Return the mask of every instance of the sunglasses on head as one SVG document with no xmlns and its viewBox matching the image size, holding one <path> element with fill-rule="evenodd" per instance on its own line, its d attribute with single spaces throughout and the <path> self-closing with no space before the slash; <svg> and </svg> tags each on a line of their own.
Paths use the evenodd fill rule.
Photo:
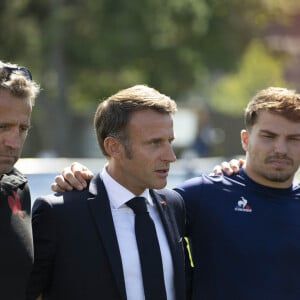
<svg viewBox="0 0 300 300">
<path fill-rule="evenodd" d="M 13 67 L 5 66 L 1 66 L 0 68 L 1 68 L 7 71 L 7 76 L 6 80 L 8 80 L 12 72 L 13 73 L 17 71 L 21 71 L 24 75 L 26 79 L 32 81 L 32 77 L 31 73 L 27 68 L 23 66 Z"/>
</svg>

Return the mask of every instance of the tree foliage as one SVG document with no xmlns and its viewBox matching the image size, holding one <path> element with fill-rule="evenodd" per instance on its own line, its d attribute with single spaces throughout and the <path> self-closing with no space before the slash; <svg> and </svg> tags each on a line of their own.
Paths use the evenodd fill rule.
<svg viewBox="0 0 300 300">
<path fill-rule="evenodd" d="M 261 42 L 253 40 L 242 57 L 237 71 L 228 75 L 223 77 L 215 83 L 211 92 L 211 106 L 217 110 L 226 114 L 233 115 L 242 115 L 243 110 L 250 99 L 261 89 L 271 86 L 285 86 L 287 85 L 284 78 L 282 63 L 278 58 L 274 58 Z"/>
<path fill-rule="evenodd" d="M 249 0 L 163 0 L 42 0 L 2 0 L 0 4 L 0 24 L 2 29 L 0 33 L 0 56 L 2 60 L 15 62 L 29 66 L 44 90 L 35 112 L 34 119 L 40 131 L 37 136 L 43 149 L 53 145 L 62 156 L 66 147 L 75 147 L 71 142 L 62 144 L 61 140 L 72 138 L 72 130 L 75 116 L 87 114 L 89 118 L 99 101 L 120 89 L 139 83 L 144 83 L 154 87 L 176 99 L 183 99 L 192 91 L 199 91 L 213 103 L 218 103 L 215 108 L 221 107 L 217 99 L 243 99 L 261 83 L 270 82 L 265 71 L 247 61 L 257 56 L 274 75 L 277 83 L 281 83 L 280 65 L 262 48 L 252 43 L 253 39 L 262 40 L 264 27 L 280 17 L 280 22 L 288 22 L 290 16 L 298 7 L 297 1 Z M 239 102 L 235 101 L 229 110 L 235 111 L 240 108 Z M 51 128 L 45 124 L 50 123 L 54 115 L 56 119 Z"/>
</svg>

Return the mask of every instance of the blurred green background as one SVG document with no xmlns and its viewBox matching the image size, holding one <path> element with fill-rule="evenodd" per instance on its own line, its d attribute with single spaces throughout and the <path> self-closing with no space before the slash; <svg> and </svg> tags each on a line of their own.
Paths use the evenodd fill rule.
<svg viewBox="0 0 300 300">
<path fill-rule="evenodd" d="M 242 154 L 239 133 L 243 126 L 242 116 L 245 105 L 258 90 L 270 86 L 283 86 L 300 91 L 300 1 L 291 0 L 90 0 L 2 0 L 0 4 L 0 59 L 27 66 L 31 69 L 34 79 L 41 84 L 43 90 L 35 105 L 32 122 L 33 126 L 23 152 L 24 157 L 62 156 L 69 157 L 98 157 L 99 153 L 92 125 L 94 112 L 99 102 L 119 90 L 135 84 L 146 84 L 170 96 L 178 103 L 179 109 L 175 122 L 175 131 L 178 137 L 174 147 L 179 157 L 197 156 L 201 157 L 216 156 L 229 157 Z"/>
</svg>

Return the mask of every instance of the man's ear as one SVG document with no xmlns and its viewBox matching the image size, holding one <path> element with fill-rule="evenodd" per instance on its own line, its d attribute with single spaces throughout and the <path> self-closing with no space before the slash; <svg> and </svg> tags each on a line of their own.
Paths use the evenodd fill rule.
<svg viewBox="0 0 300 300">
<path fill-rule="evenodd" d="M 106 137 L 104 141 L 104 146 L 105 150 L 109 157 L 113 157 L 114 158 L 120 157 L 123 153 L 124 152 L 122 143 L 117 139 L 114 137 L 108 136 L 110 137 Z"/>
<path fill-rule="evenodd" d="M 242 147 L 245 152 L 248 150 L 248 142 L 249 138 L 248 131 L 244 129 L 242 130 L 241 131 L 241 143 Z"/>
</svg>

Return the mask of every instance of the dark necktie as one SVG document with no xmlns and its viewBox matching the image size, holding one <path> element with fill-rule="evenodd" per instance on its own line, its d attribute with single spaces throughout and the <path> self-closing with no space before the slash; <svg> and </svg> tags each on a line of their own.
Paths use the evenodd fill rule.
<svg viewBox="0 0 300 300">
<path fill-rule="evenodd" d="M 165 288 L 163 272 L 162 261 L 159 245 L 154 223 L 147 210 L 146 203 L 146 199 L 142 197 L 136 197 L 125 203 L 135 212 L 135 231 L 141 265 L 145 297 L 146 300 L 167 300 Z"/>
</svg>

